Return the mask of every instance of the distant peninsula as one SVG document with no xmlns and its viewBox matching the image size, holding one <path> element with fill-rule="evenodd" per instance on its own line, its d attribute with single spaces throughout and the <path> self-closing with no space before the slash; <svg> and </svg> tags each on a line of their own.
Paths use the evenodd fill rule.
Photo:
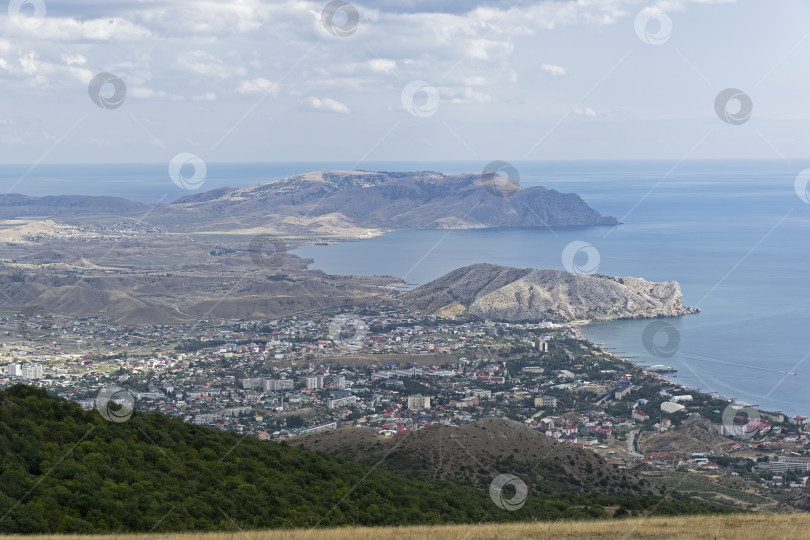
<svg viewBox="0 0 810 540">
<path fill-rule="evenodd" d="M 309 172 L 258 185 L 240 188 L 223 187 L 187 195 L 167 204 L 146 204 L 119 198 L 76 195 L 38 197 L 10 194 L 0 201 L 0 218 L 10 219 L 26 216 L 68 219 L 72 222 L 104 219 L 105 215 L 117 218 L 127 217 L 161 227 L 171 233 L 229 233 L 243 235 L 267 233 L 283 237 L 293 244 L 324 240 L 342 240 L 374 237 L 389 231 L 411 229 L 455 229 L 517 227 L 615 226 L 616 218 L 603 216 L 584 202 L 577 194 L 565 193 L 539 186 L 521 188 L 516 184 L 508 184 L 508 189 L 499 190 L 495 186 L 501 177 L 492 173 L 466 173 L 447 176 L 437 172 L 373 172 L 345 170 Z"/>
<path fill-rule="evenodd" d="M 500 193 L 492 188 L 492 179 L 480 174 L 467 173 L 448 176 L 435 172 L 397 172 L 319 171 L 294 176 L 262 185 L 237 189 L 222 189 L 186 196 L 163 208 L 174 220 L 182 215 L 189 227 L 200 220 L 215 229 L 233 228 L 232 216 L 255 227 L 268 227 L 278 234 L 350 237 L 377 235 L 387 231 L 409 229 L 461 229 L 495 227 L 551 227 L 617 225 L 617 219 L 603 216 L 589 206 L 576 194 L 567 194 L 537 186 Z"/>
</svg>

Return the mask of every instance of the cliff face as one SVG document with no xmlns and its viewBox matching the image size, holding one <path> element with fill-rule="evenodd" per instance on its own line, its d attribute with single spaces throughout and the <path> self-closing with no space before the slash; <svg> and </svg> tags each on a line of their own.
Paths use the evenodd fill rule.
<svg viewBox="0 0 810 540">
<path fill-rule="evenodd" d="M 403 295 L 403 302 L 412 309 L 436 312 L 462 311 L 479 317 L 505 321 L 544 321 L 563 322 L 575 320 L 606 320 L 677 316 L 697 312 L 694 308 L 684 307 L 682 294 L 678 282 L 651 282 L 638 278 L 620 278 L 598 275 L 580 275 L 557 270 L 520 269 L 483 263 L 461 268 Z"/>
</svg>

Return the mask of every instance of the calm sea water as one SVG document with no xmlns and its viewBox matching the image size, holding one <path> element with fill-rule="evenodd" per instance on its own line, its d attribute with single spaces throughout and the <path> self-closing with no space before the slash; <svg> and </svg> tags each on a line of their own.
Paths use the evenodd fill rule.
<svg viewBox="0 0 810 540">
<path fill-rule="evenodd" d="M 767 409 L 779 409 L 792 414 L 810 414 L 806 389 L 810 383 L 810 240 L 810 207 L 794 194 L 794 179 L 810 162 L 759 161 L 613 162 L 512 162 L 520 172 L 522 186 L 538 185 L 578 194 L 602 214 L 615 216 L 623 222 L 622 226 L 563 229 L 516 229 L 449 231 L 399 231 L 375 239 L 324 246 L 305 246 L 295 253 L 316 259 L 313 266 L 331 273 L 398 276 L 419 285 L 460 266 L 481 262 L 527 267 L 563 269 L 562 250 L 572 241 L 587 241 L 599 251 L 599 273 L 681 283 L 686 304 L 701 307 L 701 314 L 668 320 L 678 331 L 680 342 L 675 354 L 665 358 L 647 351 L 641 337 L 650 321 L 621 321 L 588 325 L 585 334 L 642 364 L 667 364 L 679 370 L 673 379 L 687 386 L 724 395 Z M 42 165 L 30 170 L 25 166 L 0 166 L 0 190 L 36 195 L 57 194 L 114 195 L 147 202 L 170 201 L 188 193 L 171 184 L 165 165 Z M 350 168 L 352 163 L 210 164 L 203 189 L 256 184 L 311 170 Z M 447 173 L 481 171 L 486 162 L 412 163 L 362 163 L 364 170 L 435 170 Z"/>
</svg>

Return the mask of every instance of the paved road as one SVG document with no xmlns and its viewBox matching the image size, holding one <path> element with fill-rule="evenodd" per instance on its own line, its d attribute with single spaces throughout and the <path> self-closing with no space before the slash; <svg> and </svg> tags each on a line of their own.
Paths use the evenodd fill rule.
<svg viewBox="0 0 810 540">
<path fill-rule="evenodd" d="M 632 455 L 637 456 L 644 457 L 635 451 L 635 438 L 640 431 L 640 428 L 632 431 L 628 434 L 627 443 L 627 452 Z"/>
</svg>

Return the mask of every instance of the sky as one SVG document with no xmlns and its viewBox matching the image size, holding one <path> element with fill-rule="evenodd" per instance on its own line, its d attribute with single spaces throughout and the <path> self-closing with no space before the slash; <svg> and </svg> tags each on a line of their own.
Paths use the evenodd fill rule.
<svg viewBox="0 0 810 540">
<path fill-rule="evenodd" d="M 609 0 L 546 1 L 400 0 L 341 2 L 221 0 L 11 1 L 0 19 L 0 163 L 170 163 L 175 156 L 197 156 L 204 162 L 346 161 L 362 167 L 363 161 L 760 158 L 789 160 L 810 157 L 810 38 L 810 3 L 805 0 L 661 0 L 657 1 Z"/>
</svg>

